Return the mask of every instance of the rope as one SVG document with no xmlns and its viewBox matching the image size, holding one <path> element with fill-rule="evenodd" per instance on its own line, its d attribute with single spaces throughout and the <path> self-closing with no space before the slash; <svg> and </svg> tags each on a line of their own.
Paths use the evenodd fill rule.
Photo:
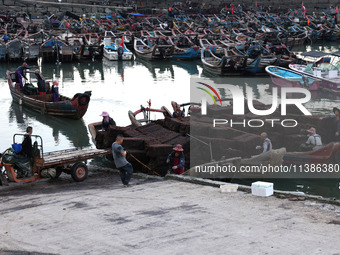
<svg viewBox="0 0 340 255">
<path fill-rule="evenodd" d="M 143 163 L 130 153 L 128 152 L 126 152 L 130 154 L 129 155 L 139 163 L 150 171 L 151 171 L 158 176 L 162 176 L 156 172 L 149 167 L 147 166 Z"/>
</svg>

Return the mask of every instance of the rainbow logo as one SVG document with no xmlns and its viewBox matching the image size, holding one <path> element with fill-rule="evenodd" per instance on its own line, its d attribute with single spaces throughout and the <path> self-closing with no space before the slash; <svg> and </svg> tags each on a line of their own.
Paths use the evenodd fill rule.
<svg viewBox="0 0 340 255">
<path fill-rule="evenodd" d="M 211 90 L 218 99 L 222 107 L 222 102 L 220 96 L 215 89 L 211 86 L 205 83 L 199 82 L 197 82 L 197 83 L 202 85 L 206 87 Z M 215 98 L 212 93 L 208 90 L 204 88 L 198 87 L 197 88 L 207 93 L 213 100 L 215 105 L 217 105 L 216 99 Z"/>
</svg>

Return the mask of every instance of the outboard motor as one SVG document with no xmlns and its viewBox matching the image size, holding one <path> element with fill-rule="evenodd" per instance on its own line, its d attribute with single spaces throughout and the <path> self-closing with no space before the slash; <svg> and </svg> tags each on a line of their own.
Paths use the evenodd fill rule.
<svg viewBox="0 0 340 255">
<path fill-rule="evenodd" d="M 122 46 L 119 46 L 117 50 L 118 56 L 118 60 L 122 60 L 124 52 L 124 50 Z"/>
</svg>

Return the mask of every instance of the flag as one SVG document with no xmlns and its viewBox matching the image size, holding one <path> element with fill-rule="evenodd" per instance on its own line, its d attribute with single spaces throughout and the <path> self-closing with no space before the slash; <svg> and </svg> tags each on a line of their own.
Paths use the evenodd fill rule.
<svg viewBox="0 0 340 255">
<path fill-rule="evenodd" d="M 124 49 L 124 37 L 123 35 L 121 40 L 120 47 L 121 45 Z"/>
<path fill-rule="evenodd" d="M 228 9 L 226 4 L 225 6 L 225 10 L 227 10 Z"/>
<path fill-rule="evenodd" d="M 234 12 L 234 6 L 235 5 L 231 4 L 231 9 L 232 15 Z"/>
<path fill-rule="evenodd" d="M 338 6 L 336 6 L 336 13 L 338 13 Z"/>
<path fill-rule="evenodd" d="M 257 2 L 256 0 L 255 5 L 257 8 Z"/>
</svg>

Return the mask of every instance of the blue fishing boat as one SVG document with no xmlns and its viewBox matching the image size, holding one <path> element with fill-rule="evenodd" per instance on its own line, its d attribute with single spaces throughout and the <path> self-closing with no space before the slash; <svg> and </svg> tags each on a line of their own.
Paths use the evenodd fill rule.
<svg viewBox="0 0 340 255">
<path fill-rule="evenodd" d="M 174 39 L 169 36 L 169 41 L 174 45 L 174 49 L 173 58 L 178 59 L 182 59 L 186 60 L 199 58 L 200 56 L 200 47 L 196 45 L 186 36 L 182 36 L 175 38 Z"/>
<path fill-rule="evenodd" d="M 321 80 L 309 77 L 306 76 L 299 73 L 282 67 L 273 66 L 269 66 L 265 68 L 266 71 L 270 76 L 274 84 L 281 87 L 294 87 L 307 88 L 312 91 L 314 91 L 318 90 L 321 82 Z"/>
</svg>

